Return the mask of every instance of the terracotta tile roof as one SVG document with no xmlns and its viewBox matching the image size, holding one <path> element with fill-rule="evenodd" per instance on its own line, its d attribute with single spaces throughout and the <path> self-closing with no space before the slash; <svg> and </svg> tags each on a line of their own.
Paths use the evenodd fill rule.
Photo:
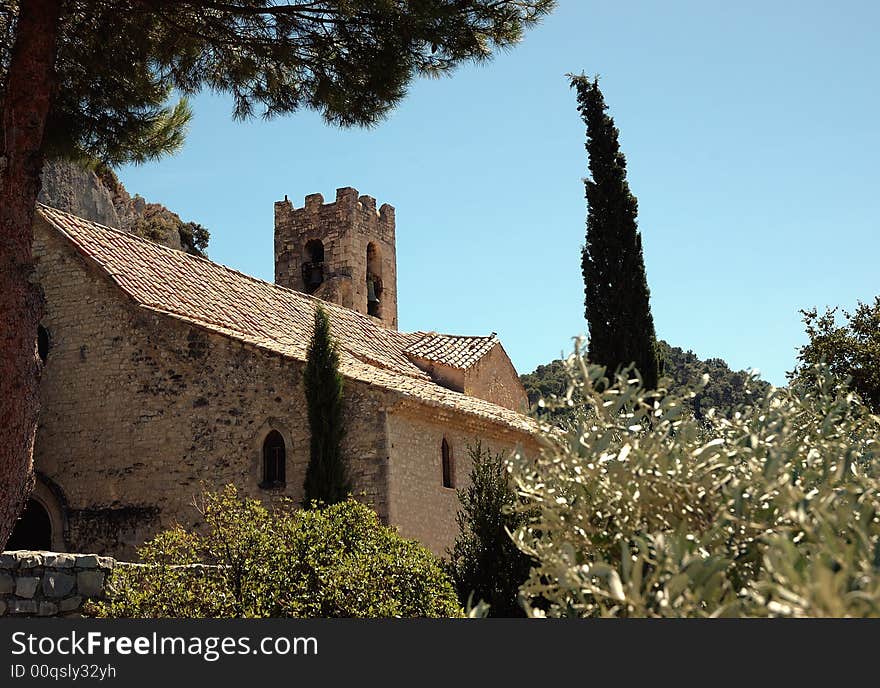
<svg viewBox="0 0 880 688">
<path fill-rule="evenodd" d="M 430 333 L 402 333 L 381 327 L 369 317 L 312 296 L 269 283 L 205 259 L 174 250 L 118 230 L 39 204 L 37 214 L 71 241 L 79 251 L 106 272 L 115 283 L 141 307 L 160 312 L 297 360 L 305 360 L 316 307 L 320 304 L 330 316 L 331 330 L 340 347 L 340 371 L 347 377 L 382 387 L 427 404 L 451 408 L 522 431 L 533 433 L 537 426 L 530 418 L 487 401 L 455 392 L 435 383 L 407 357 L 408 350 L 443 336 Z M 490 341 L 498 341 L 494 334 L 490 337 L 446 337 L 452 341 L 438 347 L 436 355 L 464 363 Z M 483 342 L 471 352 L 464 344 L 464 339 Z"/>
<path fill-rule="evenodd" d="M 422 359 L 447 365 L 455 368 L 466 369 L 472 366 L 491 350 L 499 341 L 495 332 L 488 336 L 460 336 L 432 333 L 427 334 L 416 342 L 405 349 L 405 353 Z"/>
</svg>

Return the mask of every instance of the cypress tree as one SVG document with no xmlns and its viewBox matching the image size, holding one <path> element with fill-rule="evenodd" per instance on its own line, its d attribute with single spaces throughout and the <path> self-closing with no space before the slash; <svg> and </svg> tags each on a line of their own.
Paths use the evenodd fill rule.
<svg viewBox="0 0 880 688">
<path fill-rule="evenodd" d="M 571 85 L 577 90 L 578 109 L 586 125 L 590 178 L 584 180 L 588 207 L 586 241 L 582 254 L 582 269 L 585 285 L 585 313 L 589 328 L 588 356 L 591 362 L 605 366 L 610 376 L 620 368 L 634 363 L 647 390 L 656 388 L 659 375 L 659 364 L 640 234 L 637 227 L 637 201 L 630 191 L 626 178 L 626 160 L 619 148 L 619 132 L 610 116 L 596 77 L 592 80 L 582 75 L 571 77 Z"/>
<path fill-rule="evenodd" d="M 329 317 L 319 305 L 315 313 L 313 334 L 308 348 L 304 376 L 305 393 L 311 437 L 310 442 L 310 460 L 304 482 L 304 504 L 308 506 L 318 501 L 328 505 L 344 501 L 351 491 L 345 462 L 341 449 L 341 441 L 344 434 L 343 409 L 343 381 L 338 369 L 339 357 L 337 346 L 331 336 Z"/>
<path fill-rule="evenodd" d="M 518 504 L 518 498 L 505 470 L 503 454 L 493 454 L 478 442 L 468 449 L 473 466 L 470 476 L 470 486 L 465 490 L 459 490 L 458 494 L 462 507 L 456 518 L 460 533 L 449 552 L 449 569 L 463 607 L 470 600 L 475 604 L 481 600 L 489 604 L 489 616 L 506 618 L 526 616 L 518 600 L 519 588 L 528 578 L 533 559 L 518 549 L 508 532 L 514 532 L 526 519 L 525 514 L 508 511 Z"/>
</svg>

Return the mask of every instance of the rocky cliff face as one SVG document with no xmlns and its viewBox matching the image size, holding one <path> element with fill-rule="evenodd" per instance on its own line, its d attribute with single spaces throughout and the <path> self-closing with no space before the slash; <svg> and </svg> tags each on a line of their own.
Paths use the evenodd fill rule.
<svg viewBox="0 0 880 688">
<path fill-rule="evenodd" d="M 208 241 L 208 231 L 197 223 L 185 222 L 177 215 L 160 204 L 148 203 L 138 195 L 132 197 L 109 168 L 99 168 L 96 172 L 68 161 L 54 160 L 46 163 L 43 172 L 43 185 L 39 199 L 42 203 L 71 213 L 89 220 L 138 235 L 174 249 L 204 256 Z"/>
<path fill-rule="evenodd" d="M 48 161 L 44 167 L 42 191 L 39 198 L 40 202 L 90 220 L 112 227 L 121 228 L 122 224 L 111 193 L 101 182 L 95 173 L 65 161 Z"/>
</svg>

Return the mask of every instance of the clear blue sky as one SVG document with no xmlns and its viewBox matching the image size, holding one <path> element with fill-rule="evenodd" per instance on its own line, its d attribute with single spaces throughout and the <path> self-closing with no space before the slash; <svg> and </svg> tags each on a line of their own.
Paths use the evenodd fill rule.
<svg viewBox="0 0 880 688">
<path fill-rule="evenodd" d="M 120 171 L 126 187 L 211 229 L 210 258 L 271 281 L 273 277 L 273 202 L 288 194 L 298 207 L 307 193 L 320 192 L 331 201 L 336 187 L 351 186 L 397 208 L 400 329 L 472 334 L 497 331 L 517 368 L 524 373 L 570 349 L 572 336 L 585 331 L 580 257 L 586 209 L 581 178 L 586 174 L 584 131 L 565 73 L 597 74 L 621 135 L 632 190 L 639 200 L 639 220 L 658 336 L 704 357 L 722 357 L 736 369 L 756 367 L 771 382 L 782 385 L 804 337 L 799 308 L 840 304 L 849 308 L 880 293 L 880 173 L 879 5 L 874 2 L 781 1 L 603 2 L 560 0 L 558 10 L 514 48 L 487 65 L 462 67 L 450 78 L 415 82 L 403 105 L 374 130 L 342 130 L 325 126 L 313 112 L 270 121 L 232 122 L 227 98 L 207 95 L 193 99 L 195 116 L 185 149 L 172 159 Z"/>
</svg>

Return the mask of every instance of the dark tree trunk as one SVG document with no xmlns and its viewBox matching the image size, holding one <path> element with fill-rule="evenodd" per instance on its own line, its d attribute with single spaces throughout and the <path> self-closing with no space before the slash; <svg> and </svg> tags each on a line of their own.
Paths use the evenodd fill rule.
<svg viewBox="0 0 880 688">
<path fill-rule="evenodd" d="M 36 201 L 41 185 L 43 135 L 54 88 L 54 69 L 61 0 L 22 0 L 3 100 L 2 127 L 2 156 L 0 160 L 0 551 L 4 547 L 32 488 L 33 478 L 32 454 L 39 407 L 38 387 L 41 365 L 36 352 L 36 333 L 42 313 L 42 301 L 39 288 L 33 281 L 32 226 Z"/>
</svg>

